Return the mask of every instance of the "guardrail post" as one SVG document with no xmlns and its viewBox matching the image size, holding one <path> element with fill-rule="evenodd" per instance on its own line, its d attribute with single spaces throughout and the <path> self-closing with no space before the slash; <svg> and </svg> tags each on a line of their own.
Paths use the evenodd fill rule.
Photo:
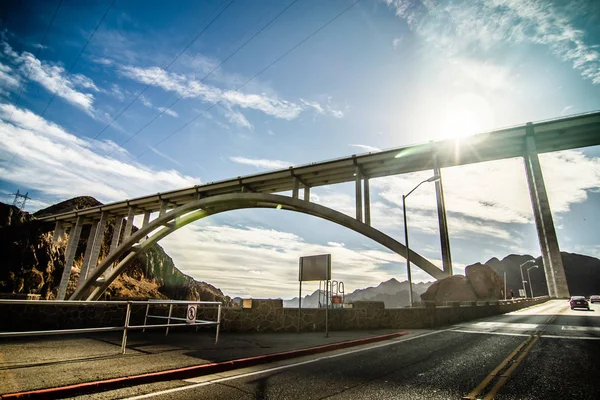
<svg viewBox="0 0 600 400">
<path fill-rule="evenodd" d="M 144 321 L 144 327 L 147 323 L 147 319 L 149 311 L 150 303 L 149 301 L 146 307 L 146 309 Z M 141 331 L 144 332 L 145 332 L 145 328 Z"/>
<path fill-rule="evenodd" d="M 169 310 L 167 322 L 167 326 L 165 336 L 167 336 L 169 332 L 170 319 L 171 319 L 173 306 L 172 302 L 169 307 Z"/>
<path fill-rule="evenodd" d="M 221 319 L 221 309 L 222 305 L 220 303 L 218 306 L 217 320 L 216 335 L 215 341 L 215 345 L 217 345 L 219 340 L 220 327 Z"/>
<path fill-rule="evenodd" d="M 122 354 L 125 354 L 126 351 L 127 335 L 130 320 L 131 308 L 131 304 L 129 301 L 127 304 L 127 308 L 125 322 L 123 333 L 122 343 L 122 347 L 121 348 Z"/>
</svg>

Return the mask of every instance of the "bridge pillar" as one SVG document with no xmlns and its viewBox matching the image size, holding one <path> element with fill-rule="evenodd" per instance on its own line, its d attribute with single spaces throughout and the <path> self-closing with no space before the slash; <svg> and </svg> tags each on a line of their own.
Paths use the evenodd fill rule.
<svg viewBox="0 0 600 400">
<path fill-rule="evenodd" d="M 297 177 L 293 177 L 293 183 L 292 194 L 292 198 L 298 199 L 299 195 L 299 181 Z"/>
<path fill-rule="evenodd" d="M 127 239 L 131 234 L 133 226 L 133 222 L 135 217 L 135 208 L 133 207 L 129 207 L 127 218 L 127 220 L 124 233 L 123 234 L 123 240 Z"/>
<path fill-rule="evenodd" d="M 65 254 L 65 263 L 57 295 L 57 300 L 64 300 L 65 298 L 70 276 L 80 237 L 83 224 L 83 219 L 80 215 L 77 219 L 75 226 L 71 230 Z"/>
<path fill-rule="evenodd" d="M 107 219 L 107 212 L 102 212 L 99 220 L 93 224 L 88 241 L 80 275 L 77 287 L 79 288 L 83 283 L 91 271 L 92 272 L 96 268 L 98 261 L 103 240 Z"/>
<path fill-rule="evenodd" d="M 370 204 L 370 197 L 369 178 L 365 176 L 364 181 L 364 221 L 367 225 L 371 226 Z"/>
<path fill-rule="evenodd" d="M 53 234 L 52 242 L 54 246 L 57 246 L 63 239 L 65 231 L 64 226 L 61 221 L 57 221 L 55 227 Z"/>
<path fill-rule="evenodd" d="M 161 203 L 161 205 L 159 213 L 159 217 L 160 217 L 164 216 L 167 212 L 168 207 L 169 203 L 167 200 L 162 200 Z"/>
<path fill-rule="evenodd" d="M 308 186 L 304 186 L 304 197 L 303 197 L 305 201 L 310 201 L 310 187 Z"/>
<path fill-rule="evenodd" d="M 143 219 L 142 227 L 148 224 L 150 220 L 151 215 L 151 211 L 150 213 L 149 211 L 145 213 Z"/>
<path fill-rule="evenodd" d="M 443 271 L 448 276 L 452 276 L 453 274 L 450 245 L 444 197 L 441 170 L 438 165 L 437 155 L 434 155 L 433 160 L 434 167 L 433 169 L 434 175 L 441 177 L 435 183 L 435 189 L 436 193 L 438 217 L 440 237 Z"/>
<path fill-rule="evenodd" d="M 92 250 L 94 246 L 94 242 L 96 237 L 96 233 L 98 226 L 98 221 L 93 221 L 90 229 L 83 261 L 81 268 L 80 274 L 77 285 L 78 290 L 83 284 L 87 278 L 88 272 L 89 262 L 90 264 Z"/>
<path fill-rule="evenodd" d="M 355 187 L 356 209 L 356 219 L 361 222 L 363 221 L 363 217 L 362 194 L 362 176 L 360 168 L 356 165 L 354 174 L 355 176 Z"/>
<path fill-rule="evenodd" d="M 546 190 L 541 167 L 537 153 L 534 135 L 534 129 L 532 124 L 528 123 L 526 129 L 526 144 L 524 160 L 527 179 L 532 205 L 534 217 L 538 234 L 548 289 L 550 297 L 568 298 L 570 295 L 552 215 Z"/>
<path fill-rule="evenodd" d="M 120 216 L 116 218 L 114 225 L 112 238 L 110 247 L 109 254 L 112 254 L 118 246 L 119 244 L 124 218 Z M 112 270 L 112 266 L 107 269 L 106 273 L 109 275 Z"/>
</svg>

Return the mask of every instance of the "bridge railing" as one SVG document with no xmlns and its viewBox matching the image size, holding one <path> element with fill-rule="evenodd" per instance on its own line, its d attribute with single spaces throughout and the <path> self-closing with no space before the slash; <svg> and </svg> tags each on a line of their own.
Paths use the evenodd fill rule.
<svg viewBox="0 0 600 400">
<path fill-rule="evenodd" d="M 104 332 L 122 331 L 121 352 L 125 355 L 128 333 L 132 330 L 143 330 L 157 328 L 166 328 L 166 336 L 170 328 L 188 326 L 215 326 L 215 344 L 218 344 L 220 330 L 222 302 L 196 301 L 156 300 L 142 301 L 82 301 L 60 300 L 0 300 L 0 305 L 25 305 L 35 307 L 56 306 L 103 305 L 126 306 L 123 325 L 102 327 L 20 331 L 0 331 L 0 338 L 9 337 L 23 337 L 70 334 Z M 196 316 L 196 310 L 197 306 L 207 306 L 218 307 L 216 320 L 199 320 Z M 131 322 L 132 305 L 146 305 L 146 311 L 143 324 L 134 326 Z M 151 306 L 168 306 L 168 316 L 149 314 Z M 187 307 L 186 318 L 172 316 L 175 307 Z M 162 320 L 166 319 L 166 323 L 148 323 L 148 319 L 157 319 Z M 195 306 L 192 315 L 188 315 L 191 306 Z"/>
</svg>

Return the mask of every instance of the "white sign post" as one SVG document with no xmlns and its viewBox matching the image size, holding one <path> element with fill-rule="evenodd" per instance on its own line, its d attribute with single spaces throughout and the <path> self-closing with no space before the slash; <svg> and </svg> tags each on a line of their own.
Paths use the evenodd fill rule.
<svg viewBox="0 0 600 400">
<path fill-rule="evenodd" d="M 195 304 L 191 304 L 189 305 L 188 306 L 186 316 L 186 322 L 191 324 L 196 322 L 197 310 L 197 305 Z"/>
</svg>

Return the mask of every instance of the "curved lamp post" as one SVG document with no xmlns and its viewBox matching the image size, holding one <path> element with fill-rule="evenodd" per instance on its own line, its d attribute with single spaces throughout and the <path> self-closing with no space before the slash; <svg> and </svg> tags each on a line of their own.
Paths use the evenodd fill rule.
<svg viewBox="0 0 600 400">
<path fill-rule="evenodd" d="M 410 252 L 408 235 L 408 231 L 406 209 L 406 205 L 405 201 L 408 196 L 413 192 L 421 185 L 424 183 L 439 181 L 440 177 L 439 175 L 435 175 L 421 182 L 405 195 L 402 195 L 403 213 L 404 218 L 405 238 L 405 244 L 407 251 L 406 261 L 407 263 L 407 275 L 409 283 L 409 301 L 411 308 L 413 305 L 413 300 L 412 279 L 410 263 Z"/>
<path fill-rule="evenodd" d="M 530 276 L 530 272 L 529 272 L 531 269 L 538 268 L 538 265 L 533 265 L 533 266 L 528 268 L 527 271 L 529 285 L 530 289 L 531 296 L 532 300 L 534 298 L 533 293 L 532 282 Z"/>
<path fill-rule="evenodd" d="M 534 263 L 537 262 L 533 259 L 531 260 L 529 260 L 520 265 L 520 269 L 522 281 L 522 285 L 524 293 L 525 293 L 525 297 L 527 297 L 526 292 L 524 276 L 522 267 L 530 263 Z"/>
</svg>

